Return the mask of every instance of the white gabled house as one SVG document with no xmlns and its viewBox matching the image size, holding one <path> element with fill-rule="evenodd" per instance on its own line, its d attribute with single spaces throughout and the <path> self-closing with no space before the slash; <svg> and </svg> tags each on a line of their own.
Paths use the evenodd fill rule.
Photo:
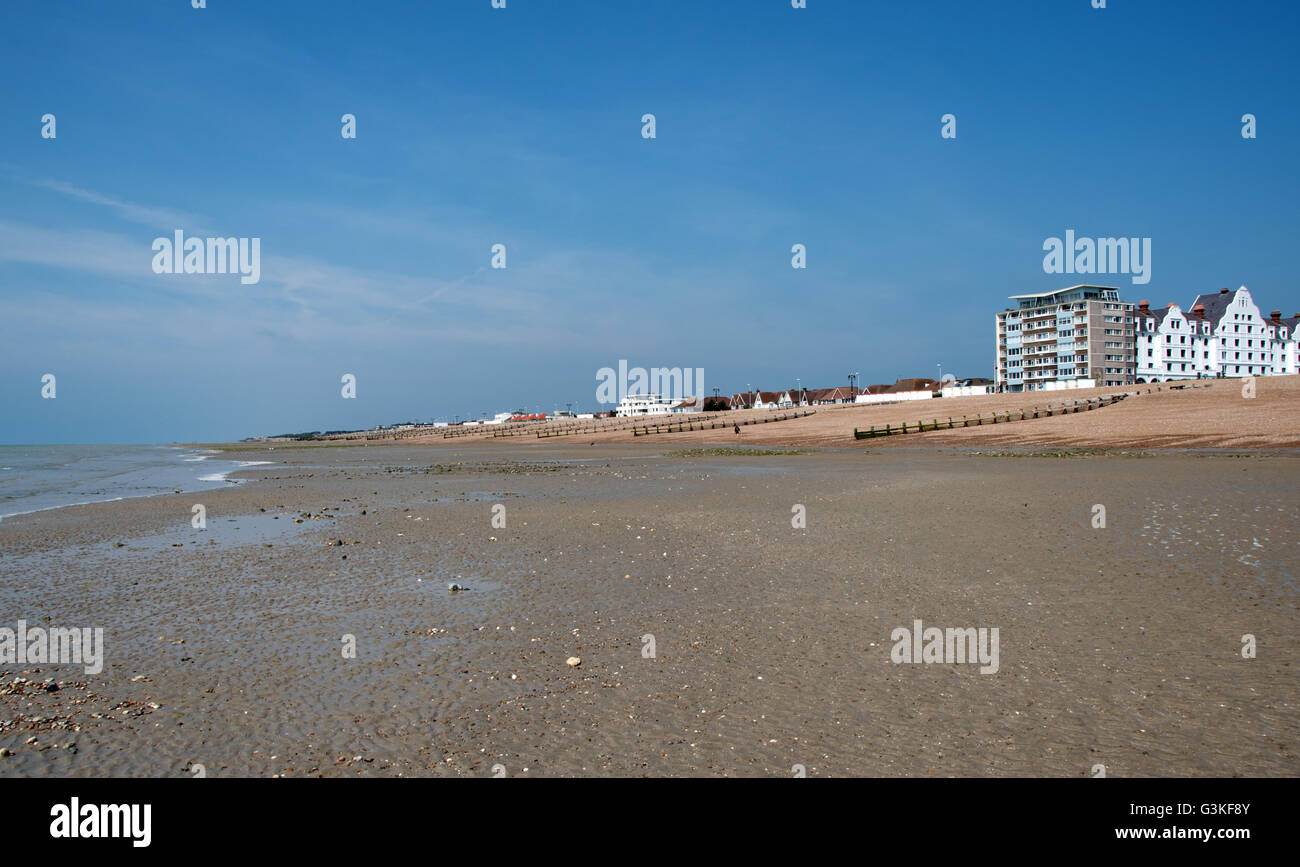
<svg viewBox="0 0 1300 867">
<path fill-rule="evenodd" d="M 1187 313 L 1173 302 L 1160 310 L 1151 310 L 1148 302 L 1142 300 L 1134 312 L 1137 359 L 1136 382 L 1158 382 L 1202 378 L 1289 375 L 1298 373 L 1295 328 L 1300 315 L 1285 320 L 1277 310 L 1267 320 L 1263 317 L 1246 287 L 1236 290 L 1222 289 L 1217 294 L 1199 294 Z"/>
<path fill-rule="evenodd" d="M 1148 302 L 1141 301 L 1134 312 L 1137 361 L 1136 382 L 1160 382 L 1172 380 L 1206 378 L 1214 376 L 1211 324 L 1200 315 L 1186 316 L 1177 304 L 1170 303 L 1163 310 L 1151 311 Z"/>
<path fill-rule="evenodd" d="M 1192 307 L 1193 314 L 1207 320 L 1216 345 L 1211 347 L 1214 371 L 1228 377 L 1271 375 L 1273 368 L 1273 347 L 1264 321 L 1247 288 L 1243 286 L 1234 292 L 1226 288 L 1213 295 L 1198 295 Z"/>
<path fill-rule="evenodd" d="M 1300 311 L 1289 318 L 1281 317 L 1281 310 L 1273 310 L 1265 323 L 1274 346 L 1274 375 L 1294 375 L 1300 373 L 1300 354 L 1297 349 L 1296 329 L 1300 324 Z"/>
</svg>

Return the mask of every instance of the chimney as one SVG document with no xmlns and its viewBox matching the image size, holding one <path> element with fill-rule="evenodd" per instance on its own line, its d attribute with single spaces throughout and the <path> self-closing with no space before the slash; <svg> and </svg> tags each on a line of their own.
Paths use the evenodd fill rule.
<svg viewBox="0 0 1300 867">
<path fill-rule="evenodd" d="M 1230 290 L 1227 288 L 1222 288 L 1219 294 L 1229 294 Z"/>
<path fill-rule="evenodd" d="M 1281 314 L 1281 310 L 1275 310 L 1270 313 L 1272 321 L 1276 323 L 1280 320 Z"/>
<path fill-rule="evenodd" d="M 1144 312 L 1149 312 L 1149 300 L 1141 300 L 1138 305 L 1139 309 Z"/>
</svg>

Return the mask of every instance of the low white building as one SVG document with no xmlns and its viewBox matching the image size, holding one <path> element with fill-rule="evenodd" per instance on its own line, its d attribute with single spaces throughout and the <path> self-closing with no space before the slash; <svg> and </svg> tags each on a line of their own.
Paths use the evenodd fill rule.
<svg viewBox="0 0 1300 867">
<path fill-rule="evenodd" d="M 955 385 L 947 386 L 940 389 L 941 396 L 945 398 L 952 397 L 961 397 L 986 395 L 995 393 L 995 385 L 987 384 L 989 385 L 969 385 L 965 386 Z"/>
<path fill-rule="evenodd" d="M 668 415 L 680 401 L 672 398 L 667 398 L 654 393 L 625 395 L 614 411 L 614 415 L 620 417 L 630 417 L 652 415 Z"/>
<path fill-rule="evenodd" d="M 854 404 L 887 404 L 905 401 L 926 400 L 933 398 L 935 394 L 931 389 L 922 390 L 878 393 L 879 394 L 860 394 L 855 397 Z"/>
</svg>

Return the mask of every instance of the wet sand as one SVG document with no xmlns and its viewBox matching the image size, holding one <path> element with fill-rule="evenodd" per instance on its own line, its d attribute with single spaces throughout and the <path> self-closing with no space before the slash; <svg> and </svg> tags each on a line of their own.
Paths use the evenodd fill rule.
<svg viewBox="0 0 1300 867">
<path fill-rule="evenodd" d="M 849 448 L 763 456 L 675 455 L 676 441 L 626 445 L 260 447 L 229 451 L 234 459 L 289 461 L 238 473 L 251 482 L 221 490 L 67 508 L 0 522 L 0 622 L 104 627 L 106 669 L 90 677 L 74 666 L 0 665 L 0 776 L 188 775 L 196 762 L 211 776 L 327 775 L 493 776 L 622 775 L 789 776 L 798 764 L 811 776 L 1088 776 L 1103 763 L 1109 776 L 1296 775 L 1300 718 L 1296 685 L 1300 455 L 971 456 L 972 449 Z M 920 619 L 928 626 L 1000 628 L 1000 671 L 986 676 L 968 664 L 893 664 L 891 631 Z M 208 530 L 190 528 L 191 505 L 206 505 Z M 1242 659 L 1242 635 L 1257 636 L 1258 659 Z M 806 506 L 807 529 L 791 528 L 793 505 Z M 342 658 L 343 634 L 356 636 L 357 659 Z M 1106 506 L 1106 528 L 1092 527 L 1094 503 Z M 505 505 L 507 527 L 492 527 L 494 503 Z M 654 635 L 655 659 L 642 656 L 644 635 Z"/>
</svg>

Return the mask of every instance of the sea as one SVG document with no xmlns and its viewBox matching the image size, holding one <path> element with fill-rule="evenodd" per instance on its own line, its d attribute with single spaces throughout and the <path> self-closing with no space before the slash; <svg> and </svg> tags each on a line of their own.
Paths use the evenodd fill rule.
<svg viewBox="0 0 1300 867">
<path fill-rule="evenodd" d="M 166 445 L 76 445 L 30 446 L 0 446 L 0 520 L 7 517 L 75 505 L 221 487 L 240 482 L 227 476 L 236 470 L 269 462 L 222 459 L 220 450 Z"/>
</svg>

